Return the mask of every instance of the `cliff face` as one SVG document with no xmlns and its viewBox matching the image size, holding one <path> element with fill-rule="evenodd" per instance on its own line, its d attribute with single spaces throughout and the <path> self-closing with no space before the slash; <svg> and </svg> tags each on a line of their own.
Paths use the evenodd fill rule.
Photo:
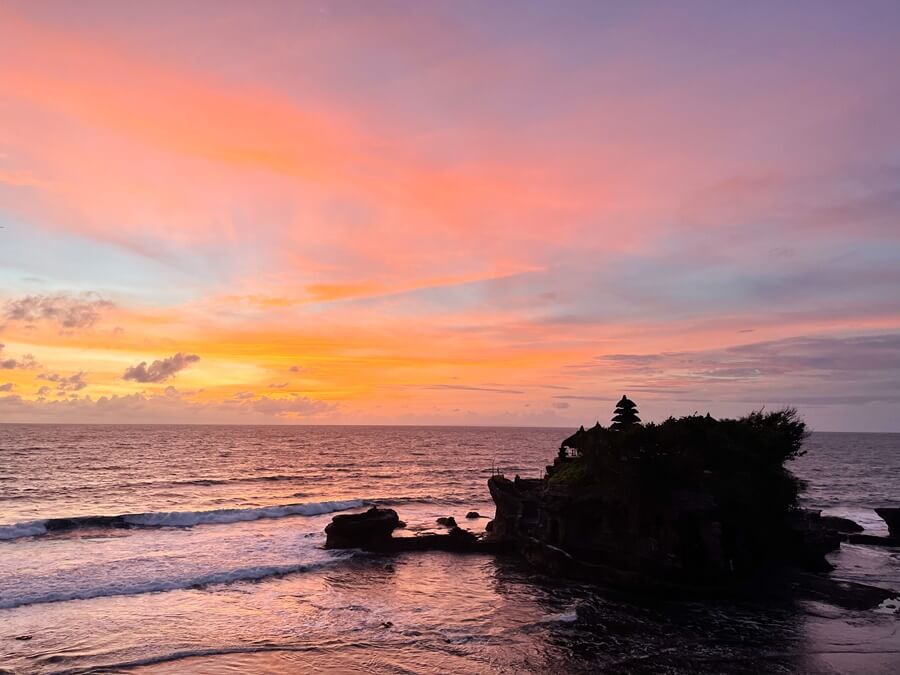
<svg viewBox="0 0 900 675">
<path fill-rule="evenodd" d="M 534 564 L 551 572 L 586 578 L 621 580 L 653 579 L 678 583 L 720 583 L 752 573 L 777 559 L 794 561 L 808 568 L 825 567 L 823 555 L 839 545 L 839 538 L 817 522 L 817 513 L 797 512 L 781 531 L 769 532 L 763 538 L 753 523 L 730 518 L 711 495 L 701 490 L 678 490 L 653 492 L 652 488 L 626 476 L 618 476 L 604 484 L 583 488 L 553 485 L 549 480 L 514 480 L 495 475 L 487 483 L 497 508 L 491 536 L 512 545 Z"/>
</svg>

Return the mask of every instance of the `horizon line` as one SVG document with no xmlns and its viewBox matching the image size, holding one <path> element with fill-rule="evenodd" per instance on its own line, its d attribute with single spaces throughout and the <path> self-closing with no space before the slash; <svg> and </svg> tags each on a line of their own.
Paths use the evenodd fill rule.
<svg viewBox="0 0 900 675">
<path fill-rule="evenodd" d="M 372 427 L 395 428 L 432 428 L 465 429 L 552 429 L 566 430 L 577 426 L 518 425 L 498 424 L 494 425 L 478 424 L 421 424 L 397 423 L 257 423 L 172 422 L 12 422 L 0 421 L 0 426 L 106 426 L 123 427 L 127 426 L 192 427 L 342 427 L 353 428 Z M 900 434 L 900 430 L 889 431 L 877 430 L 861 431 L 825 429 L 810 430 L 809 434 L 824 433 L 865 434 Z"/>
</svg>

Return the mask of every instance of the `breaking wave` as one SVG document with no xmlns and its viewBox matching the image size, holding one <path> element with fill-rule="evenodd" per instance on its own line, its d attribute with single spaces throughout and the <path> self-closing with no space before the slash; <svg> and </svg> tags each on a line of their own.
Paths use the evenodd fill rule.
<svg viewBox="0 0 900 675">
<path fill-rule="evenodd" d="M 362 507 L 367 503 L 363 500 L 347 500 L 291 504 L 241 509 L 222 509 L 206 511 L 156 512 L 107 516 L 83 516 L 67 518 L 53 518 L 0 526 L 0 540 L 8 540 L 45 535 L 50 532 L 60 532 L 80 529 L 117 528 L 190 527 L 202 524 L 224 524 L 296 516 L 312 516 Z"/>
<path fill-rule="evenodd" d="M 336 555 L 330 560 L 313 563 L 305 563 L 249 567 L 224 571 L 219 571 L 178 578 L 149 580 L 133 582 L 113 583 L 87 588 L 26 594 L 8 599 L 0 599 L 0 609 L 9 609 L 26 605 L 42 604 L 116 596 L 127 596 L 228 584 L 243 581 L 254 581 L 290 574 L 313 571 L 337 564 L 353 554 L 349 552 L 341 556 Z"/>
</svg>

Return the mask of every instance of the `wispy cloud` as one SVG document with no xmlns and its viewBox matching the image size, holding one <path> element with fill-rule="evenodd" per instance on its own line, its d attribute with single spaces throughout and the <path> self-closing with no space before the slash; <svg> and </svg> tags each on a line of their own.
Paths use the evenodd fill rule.
<svg viewBox="0 0 900 675">
<path fill-rule="evenodd" d="M 72 394 L 54 399 L 43 398 L 51 392 L 50 387 L 43 387 L 38 399 L 30 400 L 16 394 L 0 396 L 0 415 L 4 420 L 33 421 L 152 422 L 162 420 L 189 422 L 234 423 L 289 422 L 304 419 L 314 419 L 335 409 L 333 404 L 304 397 L 273 398 L 263 397 L 252 400 L 213 401 L 192 399 L 171 391 L 158 394 L 140 392 L 124 395 L 104 396 L 97 398 Z"/>
<path fill-rule="evenodd" d="M 84 378 L 85 372 L 79 372 L 73 375 L 67 376 L 60 375 L 56 373 L 44 374 L 37 375 L 37 379 L 52 382 L 56 385 L 57 390 L 65 392 L 72 391 L 80 391 L 89 385 Z"/>
<path fill-rule="evenodd" d="M 3 353 L 5 345 L 0 343 L 0 370 L 12 370 L 16 369 L 29 370 L 35 369 L 41 367 L 32 354 L 26 354 L 19 358 L 7 357 L 4 358 Z"/>
<path fill-rule="evenodd" d="M 506 394 L 525 394 L 523 390 L 483 386 L 456 384 L 426 384 L 424 385 L 414 385 L 414 388 L 441 390 L 470 391 L 484 392 Z"/>
<path fill-rule="evenodd" d="M 78 329 L 92 327 L 99 319 L 102 312 L 114 306 L 112 302 L 104 299 L 96 293 L 85 293 L 75 296 L 63 294 L 49 295 L 31 295 L 7 301 L 4 307 L 3 316 L 6 321 L 33 323 L 44 321 L 52 322 L 64 329 Z"/>
</svg>

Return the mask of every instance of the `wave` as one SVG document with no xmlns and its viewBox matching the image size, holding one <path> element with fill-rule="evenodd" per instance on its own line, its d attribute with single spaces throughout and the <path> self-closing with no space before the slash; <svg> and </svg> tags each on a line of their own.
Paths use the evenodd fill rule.
<svg viewBox="0 0 900 675">
<path fill-rule="evenodd" d="M 332 559 L 320 562 L 250 567 L 218 572 L 212 572 L 191 577 L 153 580 L 129 584 L 99 586 L 83 589 L 24 595 L 6 600 L 0 598 L 0 609 L 10 609 L 22 606 L 98 598 L 103 597 L 128 596 L 220 585 L 243 581 L 256 581 L 268 578 L 303 572 L 310 572 L 335 565 L 352 556 L 351 552 L 340 555 L 335 555 Z"/>
<path fill-rule="evenodd" d="M 48 492 L 94 491 L 99 490 L 138 488 L 142 489 L 189 486 L 198 486 L 202 487 L 265 482 L 294 481 L 305 480 L 316 477 L 309 475 L 287 474 L 271 474 L 260 476 L 243 476 L 227 478 L 188 478 L 176 480 L 164 480 L 134 481 L 112 484 L 93 484 L 73 486 L 50 491 Z M 8 480 L 15 480 L 13 477 Z"/>
<path fill-rule="evenodd" d="M 312 516 L 361 507 L 368 503 L 362 499 L 291 504 L 241 509 L 223 509 L 204 511 L 157 512 L 103 516 L 82 516 L 67 518 L 52 518 L 0 526 L 0 540 L 12 540 L 43 535 L 52 532 L 70 531 L 79 529 L 118 528 L 191 527 L 202 524 L 224 524 L 296 516 Z"/>
<path fill-rule="evenodd" d="M 117 672 L 193 658 L 264 653 L 269 652 L 293 652 L 310 653 L 323 651 L 321 647 L 310 645 L 274 645 L 268 645 L 208 648 L 191 649 L 119 663 L 62 670 L 55 670 L 53 675 L 86 675 L 109 672 Z"/>
<path fill-rule="evenodd" d="M 484 501 L 484 497 L 467 499 L 462 497 L 440 496 L 435 496 L 428 495 L 419 497 L 390 497 L 373 499 L 372 502 L 380 506 L 402 506 L 408 504 L 420 504 L 450 506 L 463 505 L 470 504 L 475 501 Z"/>
</svg>

